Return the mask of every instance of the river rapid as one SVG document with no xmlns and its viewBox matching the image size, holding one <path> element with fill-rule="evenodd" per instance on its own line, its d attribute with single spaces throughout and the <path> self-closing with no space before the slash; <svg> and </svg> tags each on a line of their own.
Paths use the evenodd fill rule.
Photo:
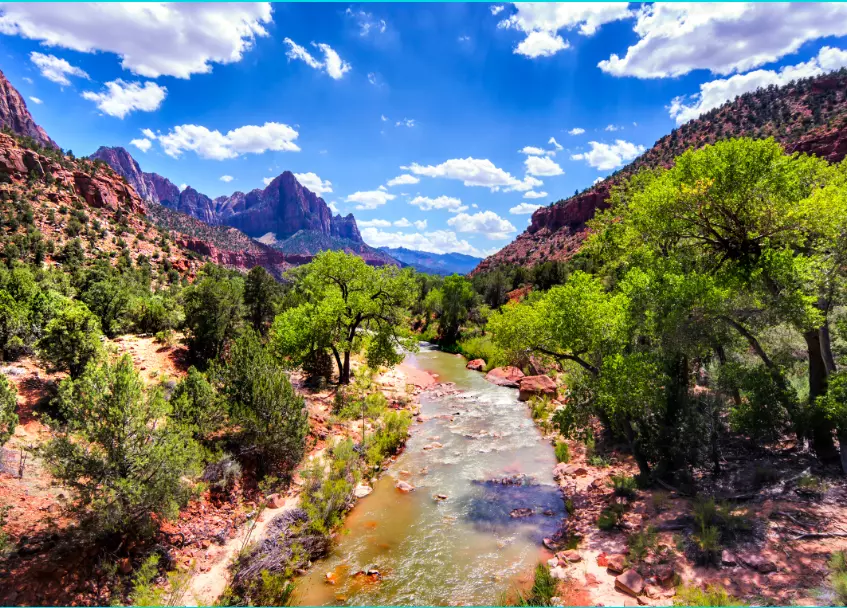
<svg viewBox="0 0 847 608">
<path fill-rule="evenodd" d="M 405 450 L 378 480 L 372 494 L 360 500 L 347 517 L 331 555 L 320 561 L 297 583 L 296 602 L 301 605 L 492 605 L 518 584 L 519 579 L 527 580 L 542 555 L 542 538 L 552 536 L 564 515 L 564 503 L 551 475 L 556 461 L 550 442 L 544 440 L 530 417 L 528 405 L 517 400 L 518 390 L 496 386 L 484 380 L 483 374 L 465 369 L 465 359 L 423 346 L 420 353 L 407 355 L 406 363 L 437 375 L 439 383 L 455 382 L 455 390 L 445 390 L 440 386 L 421 395 L 421 416 L 425 422 L 414 424 Z M 399 479 L 414 485 L 415 491 L 403 494 L 394 487 Z M 379 575 L 360 574 L 369 570 L 378 571 Z M 327 583 L 328 572 L 335 584 Z"/>
</svg>

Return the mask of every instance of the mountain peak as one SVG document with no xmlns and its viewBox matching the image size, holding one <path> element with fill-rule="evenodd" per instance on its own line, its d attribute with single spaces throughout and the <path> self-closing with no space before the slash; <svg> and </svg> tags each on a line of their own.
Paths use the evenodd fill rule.
<svg viewBox="0 0 847 608">
<path fill-rule="evenodd" d="M 20 93 L 9 82 L 0 70 L 0 128 L 7 128 L 17 135 L 29 137 L 36 141 L 40 146 L 60 148 L 33 119 Z"/>
</svg>

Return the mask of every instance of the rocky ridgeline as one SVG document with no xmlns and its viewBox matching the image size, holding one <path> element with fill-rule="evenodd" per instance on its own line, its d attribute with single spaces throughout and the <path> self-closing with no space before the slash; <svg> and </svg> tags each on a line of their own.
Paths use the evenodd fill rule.
<svg viewBox="0 0 847 608">
<path fill-rule="evenodd" d="M 14 133 L 31 138 L 40 145 L 46 147 L 58 148 L 58 146 L 39 125 L 37 125 L 30 114 L 25 102 L 17 90 L 9 83 L 4 74 L 0 71 L 0 128 L 8 128 Z"/>
<path fill-rule="evenodd" d="M 626 167 L 581 193 L 539 209 L 533 214 L 530 226 L 511 243 L 479 264 L 472 274 L 489 271 L 499 266 L 515 264 L 527 267 L 549 260 L 567 260 L 576 253 L 587 234 L 586 222 L 606 206 L 612 188 L 640 169 L 671 166 L 674 157 L 687 150 L 732 137 L 773 137 L 785 146 L 789 153 L 798 152 L 818 156 L 837 163 L 847 156 L 847 72 L 843 71 L 779 88 L 774 91 L 762 90 L 736 99 L 686 124 L 658 140 L 654 146 Z M 790 119 L 786 122 L 774 121 L 774 115 L 788 112 Z M 769 109 L 763 115 L 763 106 Z"/>
</svg>

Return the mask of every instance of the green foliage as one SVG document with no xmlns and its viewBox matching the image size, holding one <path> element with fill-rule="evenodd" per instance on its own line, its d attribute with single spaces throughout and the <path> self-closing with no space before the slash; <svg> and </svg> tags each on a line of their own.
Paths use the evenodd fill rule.
<svg viewBox="0 0 847 608">
<path fill-rule="evenodd" d="M 289 473 L 302 457 L 305 447 L 305 438 L 308 431 L 308 417 L 303 398 L 297 395 L 284 371 L 252 330 L 247 330 L 231 347 L 228 359 L 223 363 L 214 365 L 211 374 L 216 380 L 220 391 L 229 404 L 231 422 L 240 429 L 243 454 L 258 456 L 261 469 L 265 474 L 277 469 Z"/>
<path fill-rule="evenodd" d="M 344 440 L 331 449 L 328 463 L 319 458 L 314 459 L 302 474 L 305 483 L 301 497 L 300 506 L 308 514 L 308 529 L 316 533 L 326 535 L 341 522 L 341 517 L 350 501 L 353 489 L 359 478 L 357 465 L 358 457 L 350 440 Z"/>
<path fill-rule="evenodd" d="M 367 446 L 367 460 L 369 464 L 374 465 L 381 463 L 386 457 L 395 454 L 404 443 L 408 435 L 408 430 L 411 423 L 411 415 L 408 411 L 400 410 L 388 410 L 383 416 Z"/>
<path fill-rule="evenodd" d="M 746 604 L 735 598 L 726 591 L 726 589 L 718 585 L 709 585 L 704 589 L 694 586 L 688 586 L 682 585 L 677 588 L 674 600 L 674 605 L 681 606 L 726 607 L 727 606 L 745 606 Z"/>
<path fill-rule="evenodd" d="M 611 475 L 610 477 L 615 495 L 630 499 L 636 498 L 637 482 L 635 477 L 623 475 Z"/>
<path fill-rule="evenodd" d="M 251 605 L 260 606 L 293 606 L 295 586 L 285 572 L 271 572 L 267 570 L 262 570 L 260 579 L 251 589 Z"/>
<path fill-rule="evenodd" d="M 170 406 L 157 389 L 146 391 L 129 355 L 125 355 L 115 363 L 89 364 L 77 379 L 69 378 L 60 383 L 57 404 L 66 421 L 54 438 L 42 447 L 41 456 L 55 478 L 74 492 L 72 506 L 87 521 L 103 532 L 150 531 L 151 515 L 171 517 L 176 514 L 178 506 L 189 497 L 191 486 L 185 481 L 198 471 L 199 449 L 187 430 L 177 422 L 168 418 Z"/>
<path fill-rule="evenodd" d="M 553 577 L 547 564 L 542 563 L 538 563 L 535 568 L 533 584 L 527 597 L 524 597 L 522 593 L 518 592 L 518 597 L 516 602 L 507 602 L 519 606 L 552 606 L 551 599 L 556 596 L 557 590 L 557 580 Z"/>
<path fill-rule="evenodd" d="M 828 563 L 830 570 L 830 581 L 836 601 L 843 606 L 847 605 L 847 551 L 842 550 L 833 552 Z"/>
<path fill-rule="evenodd" d="M 778 440 L 788 430 L 790 422 L 788 411 L 796 406 L 797 397 L 789 388 L 776 382 L 771 372 L 763 364 L 749 369 L 736 364 L 728 363 L 720 368 L 719 384 L 728 392 L 734 388 L 739 389 L 743 400 L 730 409 L 730 425 L 734 431 L 748 435 L 760 442 L 770 442 Z"/>
<path fill-rule="evenodd" d="M 727 504 L 717 504 L 713 498 L 701 498 L 694 502 L 693 509 L 695 528 L 693 539 L 699 551 L 699 559 L 706 563 L 715 563 L 719 561 L 723 545 L 730 540 L 734 540 L 738 535 L 751 529 L 752 525 L 746 514 Z"/>
<path fill-rule="evenodd" d="M 0 374 L 0 447 L 4 444 L 11 438 L 18 423 L 17 406 L 17 389 L 10 383 L 5 375 Z"/>
<path fill-rule="evenodd" d="M 555 446 L 555 454 L 557 462 L 564 463 L 568 463 L 570 460 L 570 452 L 568 443 L 564 441 L 558 441 Z"/>
<path fill-rule="evenodd" d="M 507 365 L 511 363 L 506 357 L 502 349 L 495 344 L 489 335 L 464 338 L 457 343 L 458 351 L 469 360 L 478 359 L 483 359 L 486 363 L 485 372 L 494 368 Z"/>
<path fill-rule="evenodd" d="M 176 570 L 166 573 L 167 586 L 158 586 L 156 580 L 159 576 L 159 555 L 154 554 L 148 557 L 137 570 L 133 576 L 132 583 L 133 589 L 129 595 L 129 603 L 133 606 L 180 606 L 185 604 L 185 597 L 190 587 L 191 579 L 191 571 L 185 571 L 181 572 Z"/>
<path fill-rule="evenodd" d="M 255 266 L 247 275 L 244 287 L 244 302 L 248 318 L 254 330 L 262 335 L 266 333 L 275 316 L 281 291 L 280 285 L 263 267 Z"/>
<path fill-rule="evenodd" d="M 271 329 L 270 343 L 278 357 L 296 366 L 302 365 L 318 349 L 331 350 L 338 364 L 341 385 L 350 382 L 350 356 L 366 347 L 368 366 L 393 365 L 403 359 L 399 348 L 416 349 L 416 344 L 407 329 L 407 315 L 416 291 L 411 272 L 388 265 L 378 268 L 370 267 L 359 257 L 340 252 L 326 251 L 316 255 L 311 263 L 291 271 L 290 277 L 294 284 L 294 298 L 298 303 L 277 316 Z"/>
<path fill-rule="evenodd" d="M 471 311 L 476 302 L 476 295 L 471 282 L 466 278 L 455 274 L 445 278 L 441 288 L 440 311 L 438 319 L 440 336 L 443 343 L 449 345 L 455 344 L 459 337 L 462 326 L 466 324 L 470 318 Z"/>
<path fill-rule="evenodd" d="M 206 437 L 215 433 L 223 427 L 226 421 L 226 405 L 203 373 L 191 365 L 185 378 L 178 383 L 173 392 L 170 399 L 173 418 L 190 430 L 195 437 L 199 438 Z"/>
<path fill-rule="evenodd" d="M 801 476 L 797 481 L 797 489 L 802 493 L 818 496 L 824 495 L 828 488 L 828 484 L 820 477 L 811 474 L 807 474 Z"/>
<path fill-rule="evenodd" d="M 658 538 L 656 529 L 652 526 L 648 527 L 638 532 L 631 533 L 627 538 L 628 552 L 628 559 L 631 564 L 636 564 L 644 560 L 649 555 L 657 550 L 658 544 Z"/>
<path fill-rule="evenodd" d="M 625 510 L 625 506 L 617 502 L 602 510 L 597 520 L 597 525 L 600 530 L 607 531 L 616 528 L 622 520 Z"/>
<path fill-rule="evenodd" d="M 242 298 L 244 286 L 244 281 L 241 277 L 209 264 L 203 270 L 193 285 L 186 289 L 184 295 L 185 327 L 187 331 L 188 344 L 193 356 L 200 362 L 206 362 L 222 355 L 228 344 L 237 337 L 241 329 L 244 308 Z"/>
<path fill-rule="evenodd" d="M 68 301 L 48 323 L 38 344 L 40 355 L 53 370 L 68 371 L 72 377 L 79 376 L 90 361 L 95 360 L 102 351 L 100 325 L 97 318 L 91 312 L 84 303 L 76 301 Z"/>
</svg>

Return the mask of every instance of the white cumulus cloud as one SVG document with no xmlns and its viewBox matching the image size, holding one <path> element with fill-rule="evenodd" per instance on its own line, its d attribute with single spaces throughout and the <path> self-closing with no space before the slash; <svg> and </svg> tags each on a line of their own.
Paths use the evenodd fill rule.
<svg viewBox="0 0 847 608">
<path fill-rule="evenodd" d="M 600 26 L 607 23 L 631 17 L 627 2 L 576 2 L 572 3 L 560 2 L 528 2 L 514 4 L 516 12 L 499 23 L 498 28 L 514 29 L 526 34 L 525 38 L 519 43 L 514 52 L 532 58 L 551 56 L 562 50 L 569 48 L 570 44 L 557 33 L 562 30 L 576 30 L 583 36 L 593 35 Z"/>
<path fill-rule="evenodd" d="M 43 102 L 41 99 L 30 95 L 29 100 L 38 105 L 42 104 Z"/>
<path fill-rule="evenodd" d="M 404 247 L 409 249 L 434 253 L 462 253 L 478 257 L 484 257 L 495 251 L 483 252 L 465 240 L 458 238 L 455 232 L 446 230 L 438 230 L 422 233 L 389 232 L 381 230 L 375 227 L 366 227 L 361 232 L 364 241 L 373 247 Z"/>
<path fill-rule="evenodd" d="M 847 5 L 840 3 L 670 3 L 645 4 L 638 12 L 634 27 L 638 41 L 627 49 L 623 58 L 615 54 L 597 64 L 602 70 L 616 76 L 633 76 L 639 78 L 660 78 L 681 76 L 695 70 L 704 69 L 721 76 L 747 71 L 775 61 L 799 50 L 804 43 L 826 37 L 847 35 Z"/>
<path fill-rule="evenodd" d="M 36 52 L 30 52 L 30 59 L 44 77 L 63 86 L 69 86 L 71 83 L 67 76 L 72 76 L 89 79 L 89 75 L 82 69 L 72 65 L 67 61 L 51 54 L 47 55 Z M 2 23 L 2 15 L 0 15 L 0 23 Z M 0 31 L 2 31 L 2 26 L 0 26 Z"/>
<path fill-rule="evenodd" d="M 290 59 L 301 60 L 305 62 L 308 66 L 326 72 L 332 79 L 340 79 L 346 73 L 352 69 L 350 64 L 342 59 L 335 50 L 325 43 L 316 43 L 312 42 L 312 45 L 323 53 L 324 57 L 323 62 L 317 59 L 304 47 L 299 45 L 289 38 L 285 37 L 284 41 L 289 47 L 286 56 Z"/>
<path fill-rule="evenodd" d="M 564 147 L 560 145 L 555 138 L 551 136 L 549 140 L 548 139 L 548 144 L 552 144 L 556 150 L 561 151 Z"/>
<path fill-rule="evenodd" d="M 523 215 L 532 214 L 536 210 L 542 207 L 544 205 L 532 204 L 523 202 L 511 208 L 510 208 L 509 212 L 514 215 Z"/>
<path fill-rule="evenodd" d="M 531 175 L 540 176 L 556 176 L 564 173 L 560 166 L 550 158 L 546 156 L 530 156 L 525 159 L 526 172 Z"/>
<path fill-rule="evenodd" d="M 486 238 L 493 240 L 505 238 L 511 233 L 516 231 L 515 226 L 506 219 L 502 218 L 493 211 L 488 210 L 471 214 L 461 213 L 448 219 L 447 223 L 459 232 L 483 234 Z"/>
<path fill-rule="evenodd" d="M 159 135 L 158 139 L 166 154 L 176 159 L 186 150 L 193 151 L 203 158 L 217 160 L 234 158 L 241 154 L 253 153 L 258 154 L 268 151 L 299 151 L 300 149 L 294 142 L 299 135 L 297 131 L 285 124 L 269 122 L 261 126 L 247 125 L 230 131 L 224 134 L 217 130 L 211 130 L 203 126 L 187 124 L 175 127 L 165 135 Z"/>
<path fill-rule="evenodd" d="M 141 152 L 145 152 L 145 153 L 149 150 L 152 145 L 152 143 L 149 139 L 145 138 L 138 138 L 130 140 L 130 144 L 138 148 Z"/>
<path fill-rule="evenodd" d="M 549 193 L 545 192 L 528 191 L 524 193 L 523 197 L 530 199 L 538 199 L 547 197 Z"/>
<path fill-rule="evenodd" d="M 532 155 L 543 155 L 547 152 L 545 150 L 539 147 L 533 146 L 526 146 L 519 151 L 519 152 L 523 154 Z"/>
<path fill-rule="evenodd" d="M 143 83 L 137 82 L 126 82 L 119 79 L 106 83 L 104 91 L 100 92 L 87 91 L 83 92 L 82 97 L 95 103 L 98 108 L 104 113 L 121 119 L 133 111 L 154 111 L 160 107 L 167 94 L 167 89 L 151 81 Z"/>
<path fill-rule="evenodd" d="M 462 203 L 461 199 L 447 196 L 439 196 L 435 198 L 421 196 L 417 196 L 410 201 L 410 204 L 419 207 L 422 211 L 437 210 L 446 210 L 452 213 L 458 213 L 467 209 L 468 207 Z"/>
<path fill-rule="evenodd" d="M 4 3 L 0 17 L 0 33 L 40 41 L 46 46 L 88 53 L 105 52 L 119 55 L 123 68 L 143 77 L 171 76 L 188 79 L 192 74 L 211 72 L 213 63 L 226 64 L 240 61 L 258 37 L 268 36 L 264 26 L 272 21 L 270 3 L 105 3 Z"/>
<path fill-rule="evenodd" d="M 358 191 L 346 197 L 346 202 L 357 203 L 356 209 L 363 210 L 375 209 L 396 198 L 396 195 L 379 190 L 371 191 Z"/>
<path fill-rule="evenodd" d="M 326 193 L 332 193 L 332 183 L 328 180 L 323 180 L 313 172 L 309 172 L 305 173 L 293 173 L 298 182 L 312 192 L 320 196 Z"/>
<path fill-rule="evenodd" d="M 464 159 L 450 159 L 438 165 L 423 165 L 416 163 L 401 168 L 417 175 L 429 177 L 450 179 L 462 181 L 465 186 L 472 186 L 487 187 L 494 191 L 501 189 L 508 191 L 525 191 L 542 185 L 542 181 L 528 175 L 522 180 L 516 178 L 504 170 L 495 166 L 490 160 L 469 157 Z"/>
<path fill-rule="evenodd" d="M 228 183 L 234 180 L 234 177 L 229 175 L 224 175 L 219 178 L 222 182 Z"/>
<path fill-rule="evenodd" d="M 389 227 L 393 224 L 388 220 L 376 219 L 371 220 L 361 220 L 357 222 L 358 226 L 362 228 L 372 227 L 383 228 Z"/>
<path fill-rule="evenodd" d="M 699 93 L 691 97 L 687 103 L 685 97 L 677 97 L 672 100 L 669 109 L 670 116 L 676 120 L 677 124 L 682 124 L 745 93 L 771 85 L 782 86 L 794 80 L 820 75 L 847 66 L 847 51 L 830 47 L 822 47 L 817 56 L 808 61 L 790 66 L 785 66 L 779 70 L 757 70 L 742 74 L 737 74 L 725 79 L 718 79 L 701 84 Z"/>
<path fill-rule="evenodd" d="M 585 160 L 589 165 L 602 171 L 614 169 L 621 166 L 627 162 L 632 160 L 645 151 L 644 146 L 618 139 L 614 144 L 609 144 L 593 141 L 589 142 L 591 150 L 584 153 L 575 154 L 570 157 L 574 160 Z"/>
<path fill-rule="evenodd" d="M 390 187 L 398 185 L 410 185 L 419 183 L 420 179 L 412 175 L 407 174 L 403 174 L 389 180 L 386 185 Z"/>
<path fill-rule="evenodd" d="M 578 135 L 585 133 L 585 129 L 577 127 L 575 127 L 568 131 L 569 134 L 573 136 Z"/>
</svg>

